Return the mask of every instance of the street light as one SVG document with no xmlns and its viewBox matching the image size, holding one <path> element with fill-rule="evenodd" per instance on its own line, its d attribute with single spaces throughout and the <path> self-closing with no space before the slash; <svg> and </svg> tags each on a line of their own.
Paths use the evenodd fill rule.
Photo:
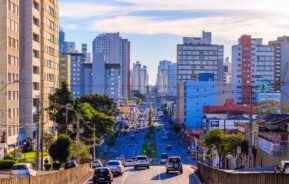
<svg viewBox="0 0 289 184">
<path fill-rule="evenodd" d="M 0 90 L 1 93 L 8 85 L 17 83 L 21 82 L 19 80 L 15 80 L 12 82 L 10 82 L 3 86 Z"/>
</svg>

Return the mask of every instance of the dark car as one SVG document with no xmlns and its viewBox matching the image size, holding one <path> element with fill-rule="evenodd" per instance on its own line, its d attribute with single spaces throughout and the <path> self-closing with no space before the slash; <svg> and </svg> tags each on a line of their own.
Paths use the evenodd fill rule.
<svg viewBox="0 0 289 184">
<path fill-rule="evenodd" d="M 99 167 L 101 168 L 96 168 L 93 175 L 93 184 L 103 183 L 107 183 L 111 184 L 113 180 L 113 175 L 110 169 L 106 167 Z"/>
<path fill-rule="evenodd" d="M 171 145 L 167 145 L 166 149 L 168 150 L 172 150 L 172 146 Z"/>
<path fill-rule="evenodd" d="M 78 165 L 75 160 L 72 160 L 68 161 L 66 164 L 65 162 L 64 169 L 69 169 L 75 167 L 79 166 Z"/>
<path fill-rule="evenodd" d="M 182 175 L 183 171 L 183 166 L 181 160 L 179 156 L 172 156 L 171 158 L 170 156 L 165 166 L 166 168 L 166 172 L 167 174 L 171 172 L 172 171 L 179 171 Z"/>
</svg>

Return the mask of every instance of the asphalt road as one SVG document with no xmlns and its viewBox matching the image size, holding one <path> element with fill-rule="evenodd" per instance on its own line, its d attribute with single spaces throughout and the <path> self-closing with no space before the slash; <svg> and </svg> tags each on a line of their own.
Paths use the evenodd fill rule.
<svg viewBox="0 0 289 184">
<path fill-rule="evenodd" d="M 157 146 L 158 155 L 160 156 L 161 153 L 166 153 L 170 156 L 176 155 L 180 156 L 184 165 L 184 170 L 183 174 L 174 173 L 166 174 L 166 170 L 164 165 L 160 163 L 159 157 L 153 162 L 157 164 L 155 166 L 151 166 L 150 169 L 144 169 L 136 170 L 132 167 L 127 167 L 123 175 L 115 177 L 113 183 L 118 184 L 199 184 L 201 183 L 195 174 L 195 169 L 191 166 L 195 164 L 191 159 L 186 157 L 187 146 L 185 144 L 178 142 L 175 134 L 169 130 L 169 124 L 164 120 L 156 118 L 157 121 L 156 126 L 161 125 L 170 132 L 164 134 L 161 130 L 156 132 L 154 135 L 153 141 Z M 127 158 L 134 157 L 141 154 L 142 145 L 145 143 L 144 137 L 145 133 L 142 131 L 138 134 L 132 132 L 124 136 L 120 136 L 117 141 L 116 146 L 112 149 L 116 150 L 115 155 L 117 157 L 123 155 Z M 92 184 L 92 176 L 83 183 L 86 184 Z M 136 136 L 135 140 L 130 140 L 130 137 L 132 134 Z M 171 145 L 172 149 L 170 151 L 166 149 L 167 145 Z M 168 139 L 163 141 L 162 136 L 167 135 Z"/>
</svg>

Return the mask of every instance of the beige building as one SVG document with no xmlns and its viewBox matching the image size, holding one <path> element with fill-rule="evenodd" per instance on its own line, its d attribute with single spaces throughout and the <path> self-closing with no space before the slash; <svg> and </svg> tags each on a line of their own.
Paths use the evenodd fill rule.
<svg viewBox="0 0 289 184">
<path fill-rule="evenodd" d="M 59 57 L 59 82 L 65 81 L 68 85 L 68 86 L 70 90 L 70 71 L 71 59 L 71 55 L 69 54 L 61 54 Z"/>
<path fill-rule="evenodd" d="M 20 2 L 20 64 L 21 62 L 20 71 L 21 78 L 20 93 L 21 97 L 20 104 L 20 117 L 21 125 L 25 127 L 25 132 L 26 138 L 31 138 L 35 140 L 36 136 L 36 126 L 40 119 L 44 126 L 44 130 L 54 134 L 55 128 L 53 123 L 49 118 L 47 112 L 44 110 L 49 106 L 48 96 L 58 87 L 59 76 L 58 67 L 59 63 L 58 52 L 58 4 L 58 0 L 26 0 Z"/>
<path fill-rule="evenodd" d="M 19 83 L 17 82 L 19 79 L 19 0 L 2 0 L 0 4 L 0 70 L 0 156 L 1 158 L 6 150 L 12 148 L 7 146 L 9 144 L 15 144 L 16 146 L 19 144 L 17 139 L 19 131 Z"/>
</svg>

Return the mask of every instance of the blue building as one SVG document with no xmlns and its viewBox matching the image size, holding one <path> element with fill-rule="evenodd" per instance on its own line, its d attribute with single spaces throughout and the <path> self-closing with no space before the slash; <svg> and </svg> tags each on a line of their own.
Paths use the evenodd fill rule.
<svg viewBox="0 0 289 184">
<path fill-rule="evenodd" d="M 216 81 L 214 81 L 214 74 L 199 74 L 199 80 L 197 81 L 188 81 L 184 82 L 184 124 L 186 128 L 186 129 L 195 130 L 202 130 L 203 108 L 203 106 L 214 105 L 218 104 L 217 103 L 217 93 L 216 95 L 217 90 Z"/>
</svg>

